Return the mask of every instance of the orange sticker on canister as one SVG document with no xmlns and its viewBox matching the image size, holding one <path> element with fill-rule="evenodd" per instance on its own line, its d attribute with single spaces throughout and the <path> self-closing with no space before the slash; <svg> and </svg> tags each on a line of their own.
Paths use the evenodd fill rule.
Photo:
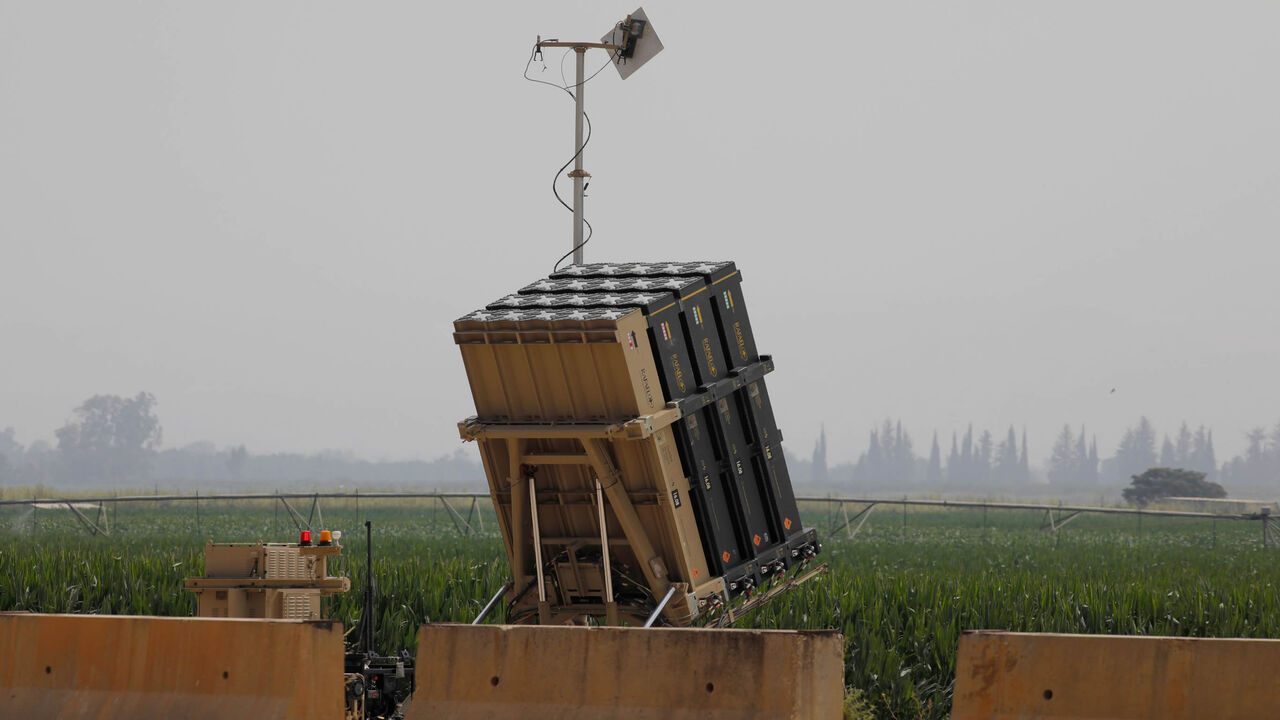
<svg viewBox="0 0 1280 720">
<path fill-rule="evenodd" d="M 724 551 L 722 555 L 722 560 L 725 562 L 729 562 L 731 558 L 731 553 L 728 551 Z"/>
<path fill-rule="evenodd" d="M 756 546 L 759 546 L 761 542 L 762 537 L 758 534 L 757 534 L 753 536 L 753 541 Z"/>
<path fill-rule="evenodd" d="M 790 518 L 785 518 L 784 521 L 784 528 L 788 530 L 789 530 L 792 524 L 792 522 Z"/>
<path fill-rule="evenodd" d="M 693 568 L 692 571 L 692 577 L 695 579 L 699 578 L 700 572 L 698 568 Z"/>
</svg>

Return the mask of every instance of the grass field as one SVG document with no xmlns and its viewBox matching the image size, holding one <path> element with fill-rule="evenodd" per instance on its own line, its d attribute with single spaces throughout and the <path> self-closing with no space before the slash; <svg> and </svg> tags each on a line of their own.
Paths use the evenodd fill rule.
<svg viewBox="0 0 1280 720">
<path fill-rule="evenodd" d="M 963 629 L 1233 637 L 1280 637 L 1280 569 L 1275 550 L 1260 547 L 1257 523 L 1142 518 L 1083 516 L 1058 533 L 1042 532 L 1037 512 L 991 511 L 955 510 L 912 510 L 884 506 L 875 513 L 855 538 L 824 537 L 824 556 L 832 571 L 740 622 L 741 627 L 838 628 L 847 639 L 846 683 L 862 691 L 883 718 L 944 718 L 950 709 L 957 644 Z M 202 572 L 204 539 L 285 541 L 295 539 L 292 522 L 270 504 L 236 505 L 202 502 L 198 529 L 190 506 L 125 505 L 113 516 L 111 537 L 88 537 L 66 511 L 0 508 L 0 610 L 192 615 L 195 599 L 181 589 L 184 578 Z M 450 517 L 432 501 L 362 502 L 358 516 L 352 504 L 328 503 L 323 507 L 328 527 L 344 529 L 345 556 L 334 566 L 359 588 L 363 582 L 363 519 L 375 521 L 375 578 L 380 597 L 376 634 L 381 651 L 412 650 L 418 625 L 430 621 L 469 621 L 507 577 L 505 557 L 488 509 L 484 535 L 460 538 Z M 350 627 L 359 615 L 359 591 L 335 599 L 331 613 Z M 806 519 L 824 531 L 835 518 L 813 507 Z"/>
</svg>

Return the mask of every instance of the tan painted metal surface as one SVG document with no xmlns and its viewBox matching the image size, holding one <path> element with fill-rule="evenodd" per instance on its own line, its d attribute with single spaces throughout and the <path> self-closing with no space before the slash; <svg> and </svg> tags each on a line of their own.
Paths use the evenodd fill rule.
<svg viewBox="0 0 1280 720">
<path fill-rule="evenodd" d="M 633 311 L 613 319 L 506 322 L 498 312 L 489 321 L 459 320 L 453 333 L 464 361 L 478 415 L 459 424 L 463 439 L 478 441 L 513 572 L 512 617 L 525 621 L 562 622 L 582 614 L 605 615 L 599 602 L 581 602 L 583 596 L 598 596 L 603 563 L 579 561 L 567 548 L 599 547 L 601 534 L 595 490 L 598 477 L 607 498 L 606 528 L 614 568 L 621 568 L 653 598 L 662 597 L 671 583 L 682 591 L 666 609 L 667 620 L 685 625 L 697 611 L 697 603 L 723 590 L 723 579 L 710 576 L 671 426 L 680 414 L 666 406 L 642 313 Z M 543 580 L 548 601 L 540 607 L 528 475 L 534 476 L 538 511 L 537 524 L 544 558 L 570 557 Z M 619 613 L 633 620 L 647 614 L 642 607 L 618 607 Z"/>
<path fill-rule="evenodd" d="M 0 720 L 38 718 L 304 718 L 318 720 L 343 717 L 343 661 L 342 628 L 340 623 L 80 615 L 11 614 L 0 614 Z"/>
<path fill-rule="evenodd" d="M 840 718 L 843 695 L 843 639 L 835 631 L 710 630 L 703 629 L 594 627 L 427 625 L 420 631 L 417 664 L 418 689 L 406 718 L 412 720 L 435 718 L 656 719 Z"/>
<path fill-rule="evenodd" d="M 1280 716 L 1280 685 L 1275 676 L 1280 663 L 1280 640 L 1218 639 L 1010 633 L 979 631 L 965 633 L 960 640 L 952 720 L 1108 719 L 1115 720 L 1271 719 Z"/>
</svg>

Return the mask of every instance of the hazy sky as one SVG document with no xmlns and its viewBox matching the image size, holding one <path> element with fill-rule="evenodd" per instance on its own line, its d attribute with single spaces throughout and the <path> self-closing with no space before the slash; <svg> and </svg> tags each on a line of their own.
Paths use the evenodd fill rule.
<svg viewBox="0 0 1280 720">
<path fill-rule="evenodd" d="M 1277 232 L 1280 228 L 1280 3 L 1271 2 L 653 2 L 645 7 L 667 49 L 625 83 L 610 68 L 586 88 L 596 132 L 588 152 L 590 260 L 737 260 L 759 344 L 778 361 L 769 385 L 791 450 L 807 456 L 824 419 L 834 461 L 855 459 L 873 422 L 900 416 L 926 453 L 931 430 L 1027 426 L 1034 458 L 1044 457 L 1060 423 L 1087 424 L 1109 455 L 1121 429 L 1146 412 L 1162 432 L 1185 420 L 1214 427 L 1220 460 L 1239 450 L 1244 429 L 1280 419 Z M 452 319 L 546 273 L 569 244 L 570 219 L 549 194 L 550 176 L 572 150 L 572 103 L 560 92 L 520 76 L 536 35 L 595 40 L 633 6 L 595 2 L 0 2 L 0 426 L 15 425 L 23 442 L 50 437 L 78 402 L 95 393 L 155 393 L 168 447 L 203 439 L 258 451 L 348 449 L 369 457 L 433 457 L 458 447 L 455 423 L 474 409 L 451 330 Z M 560 55 L 549 52 L 536 77 L 558 80 Z"/>
</svg>

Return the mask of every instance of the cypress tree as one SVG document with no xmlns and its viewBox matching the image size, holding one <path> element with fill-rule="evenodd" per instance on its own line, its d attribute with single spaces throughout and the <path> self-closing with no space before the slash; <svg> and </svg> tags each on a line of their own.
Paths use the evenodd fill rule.
<svg viewBox="0 0 1280 720">
<path fill-rule="evenodd" d="M 973 469 L 975 464 L 974 460 L 972 427 L 972 423 L 970 423 L 963 438 L 961 448 L 961 461 L 958 470 L 958 474 L 962 483 L 968 483 L 973 481 L 975 475 Z"/>
<path fill-rule="evenodd" d="M 884 457 L 877 431 L 873 429 L 870 434 L 868 450 L 859 463 L 860 467 L 865 464 L 863 473 L 864 479 L 877 483 L 883 480 Z"/>
<path fill-rule="evenodd" d="M 1075 467 L 1073 473 L 1073 483 L 1080 485 L 1087 483 L 1088 473 L 1087 464 L 1086 427 L 1083 425 L 1079 436 L 1073 458 L 1075 462 Z"/>
<path fill-rule="evenodd" d="M 1021 456 L 1019 466 L 1019 480 L 1023 483 L 1029 483 L 1031 479 L 1029 468 L 1029 461 L 1027 445 L 1027 435 L 1025 425 L 1022 433 Z"/>
<path fill-rule="evenodd" d="M 980 483 L 985 483 L 990 480 L 992 463 L 993 441 L 991 434 L 989 430 L 984 430 L 980 436 L 977 455 L 975 459 L 975 474 L 974 481 Z"/>
<path fill-rule="evenodd" d="M 935 487 L 941 483 L 942 479 L 942 473 L 939 442 L 936 429 L 933 434 L 927 474 L 927 480 L 930 485 Z"/>
<path fill-rule="evenodd" d="M 1100 479 L 1099 464 L 1099 458 L 1097 450 L 1097 441 L 1095 435 L 1091 441 L 1090 449 L 1087 464 L 1088 475 L 1087 480 L 1090 485 L 1097 485 Z"/>
<path fill-rule="evenodd" d="M 1066 485 L 1070 484 L 1075 474 L 1078 464 L 1074 456 L 1075 450 L 1075 444 L 1073 435 L 1069 425 L 1064 425 L 1053 446 L 1047 473 L 1051 484 L 1058 485 Z"/>
<path fill-rule="evenodd" d="M 908 433 L 904 432 L 901 422 L 899 419 L 896 424 L 893 458 L 893 473 L 896 480 L 900 482 L 913 482 L 915 478 L 915 459 L 912 442 Z"/>
<path fill-rule="evenodd" d="M 1019 469 L 1019 458 L 1017 440 L 1014 428 L 1010 425 L 1006 439 L 997 447 L 995 466 L 992 473 L 993 479 L 1000 484 L 1012 484 L 1018 481 Z"/>
<path fill-rule="evenodd" d="M 828 473 L 825 431 L 825 425 L 823 424 L 820 430 L 820 436 L 816 443 L 812 458 L 812 478 L 814 483 L 820 486 L 825 486 L 828 480 Z"/>
<path fill-rule="evenodd" d="M 957 484 L 961 479 L 960 473 L 961 457 L 958 450 L 957 443 L 957 437 L 953 430 L 951 450 L 948 459 L 946 470 L 946 479 L 949 484 Z"/>
<path fill-rule="evenodd" d="M 1164 437 L 1158 465 L 1165 468 L 1174 468 L 1180 466 L 1174 446 L 1167 433 Z"/>
<path fill-rule="evenodd" d="M 1023 455 L 1018 462 L 1018 478 L 1020 482 L 1027 483 L 1032 482 L 1032 462 L 1027 455 L 1027 425 L 1023 425 Z"/>
<path fill-rule="evenodd" d="M 1207 440 L 1203 465 L 1206 478 L 1211 480 L 1214 479 L 1217 473 L 1216 460 L 1216 455 L 1213 443 L 1213 435 L 1212 430 L 1208 430 Z"/>
<path fill-rule="evenodd" d="M 1175 461 L 1178 467 L 1190 469 L 1200 469 L 1195 467 L 1194 448 L 1194 442 L 1192 434 L 1186 422 L 1183 421 L 1180 428 L 1174 449 L 1174 453 Z"/>
</svg>

